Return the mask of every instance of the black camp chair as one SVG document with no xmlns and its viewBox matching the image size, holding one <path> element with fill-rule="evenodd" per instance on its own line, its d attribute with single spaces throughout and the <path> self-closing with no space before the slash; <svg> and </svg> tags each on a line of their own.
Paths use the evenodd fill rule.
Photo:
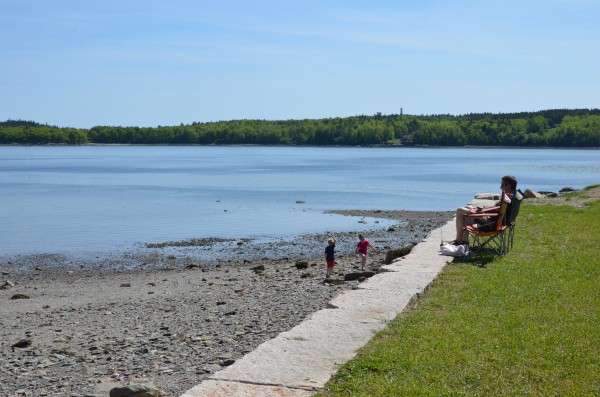
<svg viewBox="0 0 600 397">
<path fill-rule="evenodd" d="M 513 247 L 514 241 L 514 237 L 516 224 L 516 220 L 519 213 L 521 203 L 524 197 L 522 192 L 518 189 L 515 194 L 511 200 L 511 204 L 507 207 L 506 222 L 509 228 L 508 232 L 507 253 Z"/>
</svg>

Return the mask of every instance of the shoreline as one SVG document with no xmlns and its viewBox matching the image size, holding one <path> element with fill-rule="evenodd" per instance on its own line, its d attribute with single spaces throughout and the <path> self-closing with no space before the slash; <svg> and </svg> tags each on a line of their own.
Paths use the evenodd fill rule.
<svg viewBox="0 0 600 397">
<path fill-rule="evenodd" d="M 277 237 L 247 236 L 239 238 L 225 238 L 211 237 L 174 241 L 138 243 L 134 247 L 121 250 L 80 252 L 73 254 L 62 252 L 22 254 L 0 256 L 0 269 L 15 275 L 25 275 L 37 269 L 71 270 L 119 271 L 180 269 L 189 266 L 231 266 L 259 261 L 281 260 L 294 259 L 317 260 L 321 259 L 323 249 L 330 231 L 320 233 L 308 233 Z M 358 233 L 364 233 L 384 248 L 401 243 L 405 245 L 416 242 L 425 236 L 420 228 L 429 227 L 431 223 L 453 216 L 454 211 L 372 210 L 330 210 L 323 213 L 355 217 L 357 224 L 366 224 L 365 219 L 369 220 L 369 226 L 334 233 L 340 237 L 336 251 L 353 253 Z M 378 219 L 394 222 L 392 226 L 379 225 Z"/>
<path fill-rule="evenodd" d="M 20 390 L 39 396 L 86 395 L 106 396 L 111 388 L 131 383 L 150 383 L 170 395 L 177 396 L 223 367 L 229 365 L 264 342 L 300 323 L 305 317 L 326 306 L 330 300 L 344 290 L 356 287 L 359 281 L 344 281 L 345 274 L 357 271 L 359 266 L 353 252 L 357 231 L 337 233 L 336 260 L 333 279 L 325 283 L 323 253 L 327 236 L 322 234 L 297 236 L 289 240 L 283 238 L 265 245 L 254 245 L 248 241 L 234 241 L 233 259 L 222 258 L 220 241 L 208 246 L 151 249 L 152 253 L 132 252 L 110 258 L 90 266 L 77 262 L 60 265 L 60 257 L 53 266 L 45 266 L 42 258 L 29 258 L 27 263 L 0 263 L 0 285 L 9 279 L 16 285 L 0 292 L 0 325 L 0 395 L 16 396 Z M 381 218 L 397 221 L 399 226 L 374 231 L 366 236 L 380 251 L 368 259 L 368 270 L 376 271 L 384 262 L 387 251 L 421 241 L 430 231 L 452 219 L 452 212 L 355 210 L 334 212 L 344 215 Z M 214 260 L 200 261 L 193 258 L 195 248 L 214 252 Z M 30 299 L 10 300 L 16 294 L 28 295 Z M 25 348 L 13 347 L 18 341 L 27 341 Z M 307 268 L 296 268 L 296 262 L 306 262 Z"/>
<path fill-rule="evenodd" d="M 59 143 L 37 144 L 3 143 L 0 146 L 11 147 L 87 147 L 117 147 L 121 146 L 125 147 L 138 146 L 172 146 L 176 147 L 180 146 L 199 147 L 284 147 L 313 148 L 413 148 L 436 149 L 462 148 L 467 149 L 532 149 L 536 150 L 541 149 L 574 150 L 600 150 L 600 146 L 521 146 L 507 145 L 503 146 L 497 145 L 459 145 L 453 146 L 431 145 L 423 145 L 383 144 L 361 145 L 309 145 L 287 144 L 274 144 L 270 145 L 266 144 L 191 144 L 157 143 L 154 144 L 148 143 L 141 144 L 139 143 L 89 143 L 73 144 Z"/>
</svg>

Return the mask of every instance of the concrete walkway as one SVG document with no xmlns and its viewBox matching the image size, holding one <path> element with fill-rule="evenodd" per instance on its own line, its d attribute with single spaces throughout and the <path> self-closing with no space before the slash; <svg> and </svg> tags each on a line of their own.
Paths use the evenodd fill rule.
<svg viewBox="0 0 600 397">
<path fill-rule="evenodd" d="M 453 220 L 431 232 L 427 239 L 415 246 L 409 255 L 381 268 L 382 272 L 361 283 L 357 289 L 345 291 L 331 301 L 326 308 L 315 312 L 297 326 L 260 345 L 253 351 L 231 365 L 212 375 L 205 381 L 185 393 L 180 397 L 247 397 L 252 396 L 307 397 L 320 390 L 341 365 L 355 356 L 357 350 L 363 346 L 391 320 L 404 310 L 413 298 L 423 293 L 452 258 L 440 255 L 439 250 L 441 236 L 446 241 L 454 239 L 456 225 Z"/>
</svg>

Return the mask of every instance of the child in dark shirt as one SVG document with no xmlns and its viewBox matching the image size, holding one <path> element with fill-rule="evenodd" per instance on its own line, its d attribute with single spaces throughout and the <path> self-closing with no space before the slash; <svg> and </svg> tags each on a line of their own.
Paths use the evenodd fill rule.
<svg viewBox="0 0 600 397">
<path fill-rule="evenodd" d="M 327 266 L 326 276 L 327 280 L 331 276 L 335 262 L 335 246 L 336 240 L 334 236 L 329 236 L 328 243 L 328 244 L 325 249 L 325 258 Z"/>
</svg>

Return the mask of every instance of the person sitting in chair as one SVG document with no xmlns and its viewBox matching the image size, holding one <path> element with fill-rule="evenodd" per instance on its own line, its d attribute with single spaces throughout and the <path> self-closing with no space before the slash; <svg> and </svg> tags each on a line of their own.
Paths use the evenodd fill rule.
<svg viewBox="0 0 600 397">
<path fill-rule="evenodd" d="M 461 207 L 456 209 L 456 239 L 450 243 L 454 245 L 462 245 L 468 243 L 468 233 L 464 230 L 468 223 L 473 221 L 471 219 L 464 216 L 473 213 L 474 207 L 469 206 Z M 511 200 L 517 190 L 517 179 L 513 176 L 507 176 L 502 177 L 500 186 L 502 191 L 501 200 L 504 200 L 508 205 L 507 213 L 510 210 L 510 206 Z M 490 217 L 487 222 L 494 223 L 495 221 L 494 217 Z M 500 205 L 501 203 L 496 204 Z"/>
</svg>

